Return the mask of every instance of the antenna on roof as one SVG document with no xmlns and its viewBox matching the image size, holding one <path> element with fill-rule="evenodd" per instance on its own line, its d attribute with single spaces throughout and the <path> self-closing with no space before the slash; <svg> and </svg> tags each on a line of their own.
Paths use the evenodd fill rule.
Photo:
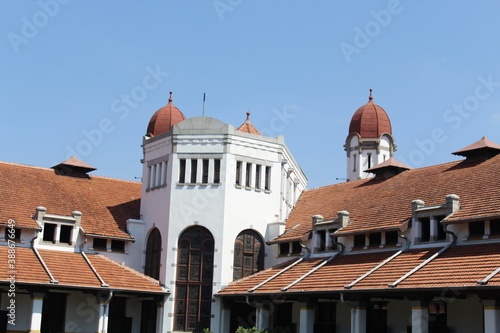
<svg viewBox="0 0 500 333">
<path fill-rule="evenodd" d="M 202 116 L 205 116 L 205 107 L 206 93 L 204 93 L 203 96 L 203 105 L 202 112 Z"/>
</svg>

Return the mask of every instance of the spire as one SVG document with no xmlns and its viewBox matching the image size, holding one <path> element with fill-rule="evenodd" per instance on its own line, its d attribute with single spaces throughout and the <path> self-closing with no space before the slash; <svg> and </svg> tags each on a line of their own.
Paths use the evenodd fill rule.
<svg viewBox="0 0 500 333">
<path fill-rule="evenodd" d="M 369 90 L 370 92 L 369 98 L 369 102 L 373 102 L 373 98 L 372 93 L 373 89 L 370 88 Z"/>
<path fill-rule="evenodd" d="M 173 101 L 172 96 L 173 92 L 171 90 L 169 93 L 170 95 L 168 101 L 170 103 L 174 102 Z"/>
</svg>

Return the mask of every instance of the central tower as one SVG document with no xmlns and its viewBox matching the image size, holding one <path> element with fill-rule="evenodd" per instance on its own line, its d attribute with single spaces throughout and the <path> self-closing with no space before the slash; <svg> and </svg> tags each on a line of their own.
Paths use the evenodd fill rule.
<svg viewBox="0 0 500 333">
<path fill-rule="evenodd" d="M 370 89 L 369 102 L 361 107 L 353 114 L 349 127 L 349 132 L 344 147 L 347 154 L 347 181 L 368 178 L 371 174 L 364 171 L 383 162 L 392 157 L 396 147 L 392 132 L 391 122 L 385 110 L 373 102 L 372 89 Z"/>
</svg>

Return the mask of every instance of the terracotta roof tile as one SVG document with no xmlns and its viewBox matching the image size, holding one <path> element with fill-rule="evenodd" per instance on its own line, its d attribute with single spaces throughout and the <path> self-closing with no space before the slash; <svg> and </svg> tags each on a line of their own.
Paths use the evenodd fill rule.
<svg viewBox="0 0 500 333">
<path fill-rule="evenodd" d="M 247 117 L 244 123 L 239 126 L 236 130 L 237 131 L 258 135 L 262 135 L 260 131 L 250 122 L 250 112 L 248 112 L 246 113 Z"/>
<path fill-rule="evenodd" d="M 40 261 L 31 248 L 16 247 L 16 281 L 20 283 L 41 284 L 54 285 L 71 288 L 102 288 L 101 282 L 80 253 L 49 250 L 38 250 L 43 260 L 54 278 L 59 283 L 55 284 L 51 284 L 49 276 L 43 267 Z M 130 291 L 151 292 L 164 292 L 163 288 L 159 285 L 159 282 L 117 262 L 99 254 L 87 254 L 87 256 L 98 273 L 110 289 L 118 289 Z M 0 281 L 8 281 L 10 268 L 7 265 L 7 260 L 0 262 Z M 0 256 L 7 258 L 8 250 L 8 246 L 0 246 Z"/>
<path fill-rule="evenodd" d="M 378 269 L 353 286 L 350 290 L 372 290 L 376 291 L 420 288 L 473 287 L 478 288 L 482 287 L 475 281 L 483 279 L 500 266 L 500 243 L 493 244 L 464 245 L 449 249 L 403 281 L 395 288 L 390 288 L 389 284 L 393 283 L 431 256 L 440 250 L 440 248 L 415 249 L 401 254 Z M 376 252 L 374 253 L 352 254 L 340 256 L 331 261 L 286 291 L 290 293 L 313 292 L 346 292 L 345 286 L 351 283 L 389 257 L 395 252 Z M 264 293 L 268 294 L 283 293 L 281 289 L 287 286 L 325 260 L 327 258 L 315 258 L 304 261 L 257 290 L 253 294 Z M 283 265 L 249 276 L 245 281 L 239 280 L 219 292 L 220 295 L 241 295 L 248 294 L 248 289 L 260 283 L 281 269 Z M 500 273 L 488 282 L 487 286 L 500 285 Z"/>
<path fill-rule="evenodd" d="M 0 223 L 5 224 L 10 219 L 14 219 L 17 227 L 37 228 L 38 224 L 31 218 L 36 212 L 36 206 L 43 206 L 47 208 L 47 213 L 56 215 L 71 216 L 71 212 L 76 210 L 83 212 L 81 225 L 86 233 L 117 237 L 132 238 L 124 231 L 127 219 L 138 219 L 140 208 L 141 183 L 96 176 L 84 178 L 60 175 L 52 169 L 29 166 L 4 162 L 0 162 L 0 181 L 2 185 L 0 189 Z"/>
<path fill-rule="evenodd" d="M 290 215 L 287 221 L 286 232 L 275 240 L 280 241 L 295 239 L 312 231 L 312 216 L 318 214 L 322 215 L 325 221 L 337 219 L 337 212 L 344 210 L 349 211 L 351 223 L 337 232 L 339 234 L 356 233 L 397 228 L 411 217 L 411 201 L 417 199 L 423 200 L 426 206 L 439 205 L 444 204 L 446 195 L 455 194 L 460 197 L 460 209 L 445 220 L 450 221 L 455 221 L 496 216 L 500 216 L 500 207 L 497 202 L 500 195 L 500 154 L 484 161 L 474 159 L 457 161 L 423 168 L 409 170 L 387 179 L 383 177 L 378 177 L 337 184 L 304 191 Z"/>
</svg>

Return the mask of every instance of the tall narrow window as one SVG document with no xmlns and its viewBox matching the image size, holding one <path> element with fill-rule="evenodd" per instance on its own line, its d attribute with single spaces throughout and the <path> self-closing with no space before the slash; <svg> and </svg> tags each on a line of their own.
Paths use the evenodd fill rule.
<svg viewBox="0 0 500 333">
<path fill-rule="evenodd" d="M 252 164 L 247 162 L 246 165 L 245 185 L 246 187 L 250 187 L 251 181 L 251 177 L 250 179 L 251 173 Z"/>
<path fill-rule="evenodd" d="M 446 234 L 444 226 L 440 221 L 444 219 L 445 216 L 439 216 L 435 217 L 437 221 L 437 240 L 446 240 L 446 238 L 447 234 Z"/>
<path fill-rule="evenodd" d="M 355 154 L 353 154 L 353 172 L 354 172 L 358 171 L 356 169 L 356 159 L 357 155 Z"/>
<path fill-rule="evenodd" d="M 184 182 L 185 184 L 186 163 L 186 159 L 180 159 L 179 162 L 179 183 L 183 184 Z"/>
<path fill-rule="evenodd" d="M 151 182 L 152 182 L 152 167 L 150 166 L 148 167 L 147 184 L 147 189 L 149 189 L 153 186 Z"/>
<path fill-rule="evenodd" d="M 195 184 L 197 179 L 197 159 L 191 159 L 191 168 L 190 183 Z"/>
<path fill-rule="evenodd" d="M 43 240 L 43 241 L 54 242 L 55 242 L 55 236 L 56 224 L 46 223 L 44 223 Z"/>
<path fill-rule="evenodd" d="M 220 182 L 220 174 L 221 160 L 219 159 L 215 159 L 214 162 L 214 182 L 215 184 L 219 184 Z"/>
<path fill-rule="evenodd" d="M 317 247 L 317 251 L 325 251 L 326 249 L 326 230 L 320 230 L 316 231 L 318 239 Z"/>
<path fill-rule="evenodd" d="M 236 164 L 236 171 L 235 184 L 237 185 L 241 185 L 241 171 L 242 163 L 241 161 L 237 161 Z"/>
<path fill-rule="evenodd" d="M 159 280 L 160 276 L 161 249 L 161 235 L 158 229 L 154 228 L 151 232 L 148 238 L 147 242 L 145 264 L 145 269 L 144 273 L 149 276 L 155 279 Z"/>
<path fill-rule="evenodd" d="M 256 189 L 260 189 L 261 188 L 260 184 L 261 180 L 261 172 L 262 166 L 260 165 L 256 165 L 255 176 L 255 187 Z"/>
<path fill-rule="evenodd" d="M 213 275 L 214 243 L 214 239 L 209 230 L 199 226 L 195 226 L 186 230 L 180 235 L 178 244 L 177 273 L 175 299 L 174 322 L 174 330 L 185 331 L 201 330 L 210 327 Z"/>
<path fill-rule="evenodd" d="M 419 219 L 421 226 L 421 239 L 419 239 L 423 242 L 427 242 L 430 241 L 430 218 L 421 218 Z"/>
<path fill-rule="evenodd" d="M 270 191 L 271 183 L 271 168 L 270 166 L 266 166 L 265 179 L 265 190 Z"/>
<path fill-rule="evenodd" d="M 62 243 L 71 244 L 71 238 L 73 227 L 74 226 L 66 225 L 61 225 L 60 228 L 60 238 L 59 242 Z"/>
<path fill-rule="evenodd" d="M 373 154 L 369 153 L 367 155 L 368 168 L 369 170 L 372 166 L 372 155 Z"/>
<path fill-rule="evenodd" d="M 202 162 L 202 182 L 203 184 L 207 184 L 208 183 L 209 167 L 209 160 L 207 159 L 203 159 Z"/>
<path fill-rule="evenodd" d="M 236 237 L 234 248 L 233 281 L 234 280 L 247 276 L 263 269 L 264 263 L 264 250 L 263 241 L 259 234 L 253 230 L 244 230 Z"/>
</svg>

